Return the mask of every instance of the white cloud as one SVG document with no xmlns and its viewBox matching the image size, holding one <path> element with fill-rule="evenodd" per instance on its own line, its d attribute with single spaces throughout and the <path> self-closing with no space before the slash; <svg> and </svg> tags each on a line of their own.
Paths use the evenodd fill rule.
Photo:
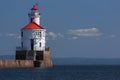
<svg viewBox="0 0 120 80">
<path fill-rule="evenodd" d="M 113 34 L 109 36 L 112 38 L 115 38 L 117 36 Z"/>
<path fill-rule="evenodd" d="M 15 39 L 21 39 L 21 36 L 19 35 L 15 37 L 17 38 Z"/>
<path fill-rule="evenodd" d="M 102 35 L 97 28 L 90 28 L 86 29 L 74 29 L 68 30 L 68 34 L 78 36 L 98 36 Z"/>
<path fill-rule="evenodd" d="M 71 38 L 75 40 L 79 38 L 75 36 Z"/>
<path fill-rule="evenodd" d="M 56 39 L 57 35 L 53 32 L 48 32 L 47 36 L 48 34 L 48 38 L 49 37 L 53 39 L 54 41 Z"/>
<path fill-rule="evenodd" d="M 56 34 L 60 37 L 64 37 L 64 35 L 60 33 Z"/>
<path fill-rule="evenodd" d="M 55 39 L 66 38 L 71 40 L 74 39 L 72 40 L 80 39 L 78 38 L 82 36 L 89 37 L 97 37 L 102 35 L 102 33 L 100 33 L 100 31 L 96 28 L 89 28 L 85 29 L 71 29 L 67 31 L 66 30 L 67 34 L 62 34 L 58 32 L 58 33 L 53 32 L 49 32 L 47 33 L 48 39 L 57 40 Z"/>
<path fill-rule="evenodd" d="M 21 36 L 17 34 L 13 33 L 9 33 L 5 35 L 8 37 L 9 37 L 17 39 L 21 39 Z"/>
<path fill-rule="evenodd" d="M 17 35 L 13 33 L 9 33 L 5 35 L 8 35 L 6 36 L 13 37 Z"/>
<path fill-rule="evenodd" d="M 66 39 L 71 40 L 76 40 L 80 37 L 72 36 L 74 37 L 69 37 Z"/>
<path fill-rule="evenodd" d="M 50 39 L 55 40 L 58 38 L 63 38 L 64 36 L 64 35 L 60 33 L 48 32 L 47 34 L 48 38 L 52 38 Z"/>
</svg>

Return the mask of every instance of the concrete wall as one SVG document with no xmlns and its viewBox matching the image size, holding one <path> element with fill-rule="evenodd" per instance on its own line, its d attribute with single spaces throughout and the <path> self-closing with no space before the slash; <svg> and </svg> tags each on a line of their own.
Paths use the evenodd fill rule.
<svg viewBox="0 0 120 80">
<path fill-rule="evenodd" d="M 46 48 L 44 52 L 36 51 L 36 56 L 39 54 L 38 58 L 40 59 L 38 59 L 36 58 L 35 62 L 33 58 L 29 59 L 25 57 L 29 56 L 27 54 L 34 54 L 34 51 L 30 50 L 30 51 L 23 50 L 21 51 L 17 50 L 16 53 L 16 60 L 9 60 L 3 61 L 5 60 L 0 60 L 0 67 L 5 67 L 3 68 L 10 67 L 15 68 L 13 67 L 17 68 L 21 68 L 24 67 L 22 68 L 33 67 L 48 68 L 52 67 L 53 66 L 52 61 L 50 57 L 50 48 Z M 11 65 L 8 64 L 11 63 Z M 39 55 L 42 54 L 44 55 Z M 30 55 L 32 56 L 34 55 Z"/>
<path fill-rule="evenodd" d="M 37 67 L 44 68 L 48 68 L 52 67 L 52 61 L 51 60 L 41 61 L 25 60 L 0 60 L 0 68 L 33 68 Z"/>
<path fill-rule="evenodd" d="M 31 60 L 0 60 L 0 68 L 33 68 L 34 66 L 34 62 Z"/>
<path fill-rule="evenodd" d="M 41 61 L 41 63 L 40 67 L 43 68 L 49 68 L 53 66 L 53 65 L 51 60 L 47 60 L 45 61 Z"/>
</svg>

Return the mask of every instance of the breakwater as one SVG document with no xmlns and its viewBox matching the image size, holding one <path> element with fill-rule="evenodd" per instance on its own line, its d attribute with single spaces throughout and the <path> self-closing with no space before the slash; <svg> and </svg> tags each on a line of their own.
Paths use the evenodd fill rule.
<svg viewBox="0 0 120 80">
<path fill-rule="evenodd" d="M 31 68 L 38 67 L 43 68 L 47 68 L 51 67 L 52 63 L 50 60 L 44 61 L 40 61 L 26 60 L 0 60 L 0 68 Z"/>
</svg>

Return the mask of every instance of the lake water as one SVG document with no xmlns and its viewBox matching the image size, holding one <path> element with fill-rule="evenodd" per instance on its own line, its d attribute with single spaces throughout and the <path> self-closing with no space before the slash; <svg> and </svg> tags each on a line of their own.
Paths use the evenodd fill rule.
<svg viewBox="0 0 120 80">
<path fill-rule="evenodd" d="M 93 65 L 90 66 L 90 65 L 75 66 L 71 65 L 72 66 L 65 65 L 67 66 L 63 65 L 59 65 L 61 66 L 55 66 L 52 68 L 46 69 L 34 68 L 24 69 L 26 68 L 16 69 L 0 69 L 0 80 L 120 80 L 120 65 L 103 65 L 99 66 Z"/>
</svg>

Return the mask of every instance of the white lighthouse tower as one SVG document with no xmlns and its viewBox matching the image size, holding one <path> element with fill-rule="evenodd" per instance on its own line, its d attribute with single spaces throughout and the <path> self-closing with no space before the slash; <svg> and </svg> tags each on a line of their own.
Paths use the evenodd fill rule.
<svg viewBox="0 0 120 80">
<path fill-rule="evenodd" d="M 19 47 L 17 47 L 16 52 L 16 60 L 32 60 L 34 63 L 34 67 L 50 67 L 52 66 L 52 62 L 50 58 L 50 50 L 49 46 L 47 49 L 45 45 L 46 43 L 45 37 L 46 31 L 40 24 L 40 13 L 38 11 L 38 5 L 36 4 L 31 8 L 31 12 L 28 14 L 29 18 L 29 23 L 21 29 L 21 46 Z"/>
<path fill-rule="evenodd" d="M 26 26 L 21 29 L 21 40 L 22 38 L 21 42 L 22 50 L 29 50 L 40 51 L 44 51 L 45 49 L 45 42 L 46 44 L 45 37 L 45 32 L 46 30 L 40 26 L 40 13 L 38 12 L 38 8 L 37 4 L 35 5 L 31 8 L 31 12 L 28 14 L 30 21 L 30 23 L 26 25 Z"/>
<path fill-rule="evenodd" d="M 32 6 L 34 7 L 31 8 L 31 12 L 29 14 L 28 12 L 29 19 L 30 17 L 30 22 L 33 21 L 39 25 L 40 25 L 40 13 L 38 11 L 38 5 L 36 4 Z"/>
</svg>

